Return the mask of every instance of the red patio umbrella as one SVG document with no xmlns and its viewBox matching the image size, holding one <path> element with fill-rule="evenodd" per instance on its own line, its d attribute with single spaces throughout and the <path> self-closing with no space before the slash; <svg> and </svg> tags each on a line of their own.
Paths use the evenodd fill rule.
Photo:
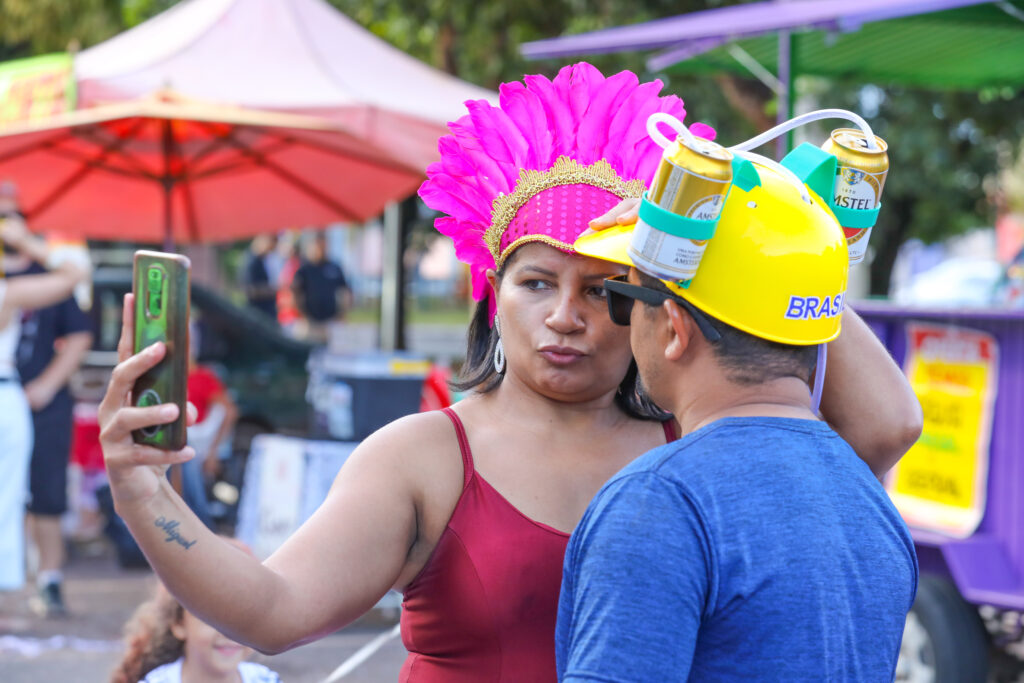
<svg viewBox="0 0 1024 683">
<path fill-rule="evenodd" d="M 422 173 L 347 132 L 338 124 L 315 118 L 257 111 L 190 100 L 165 92 L 153 97 L 72 112 L 40 122 L 6 130 L 0 137 L 0 177 L 17 183 L 25 214 L 33 229 L 70 237 L 172 244 L 234 240 L 295 225 L 321 225 L 337 221 L 362 221 L 379 214 L 388 202 L 410 195 L 422 180 Z"/>
</svg>

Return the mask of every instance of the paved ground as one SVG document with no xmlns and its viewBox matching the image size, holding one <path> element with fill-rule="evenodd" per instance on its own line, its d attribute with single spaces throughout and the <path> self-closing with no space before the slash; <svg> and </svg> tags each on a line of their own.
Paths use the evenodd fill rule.
<svg viewBox="0 0 1024 683">
<path fill-rule="evenodd" d="M 25 595 L 3 597 L 0 606 L 0 678 L 5 683 L 85 683 L 106 681 L 121 652 L 120 636 L 123 625 L 139 603 L 145 600 L 152 586 L 153 576 L 147 571 L 120 569 L 105 546 L 99 545 L 97 554 L 87 558 L 79 548 L 66 573 L 66 600 L 72 615 L 62 620 L 44 620 L 34 616 L 25 606 Z M 395 614 L 372 613 L 356 624 L 317 642 L 274 657 L 256 656 L 252 658 L 279 672 L 285 682 L 316 683 L 322 681 L 353 653 L 379 635 L 390 631 L 395 621 Z M 395 637 L 360 667 L 340 680 L 344 683 L 371 683 L 395 681 L 406 653 L 399 640 Z"/>
</svg>

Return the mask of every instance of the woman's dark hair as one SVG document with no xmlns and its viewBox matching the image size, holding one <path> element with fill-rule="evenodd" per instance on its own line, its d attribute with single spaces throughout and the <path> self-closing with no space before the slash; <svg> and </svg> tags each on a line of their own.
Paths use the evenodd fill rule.
<svg viewBox="0 0 1024 683">
<path fill-rule="evenodd" d="M 488 301 L 484 299 L 478 303 L 468 329 L 466 358 L 458 377 L 449 384 L 456 391 L 474 390 L 480 393 L 488 393 L 500 385 L 504 376 L 495 371 L 493 361 L 494 353 L 499 337 L 491 325 Z M 636 362 L 632 360 L 615 396 L 615 403 L 629 416 L 639 419 L 663 421 L 672 416 L 658 407 L 645 393 L 638 378 Z M 514 260 L 513 254 L 496 274 L 499 280 L 503 277 L 505 270 Z"/>
</svg>

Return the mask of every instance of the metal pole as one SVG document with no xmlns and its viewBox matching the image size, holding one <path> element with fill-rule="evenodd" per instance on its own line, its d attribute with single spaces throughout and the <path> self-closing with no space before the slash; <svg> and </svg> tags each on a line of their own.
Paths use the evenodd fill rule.
<svg viewBox="0 0 1024 683">
<path fill-rule="evenodd" d="M 404 346 L 400 330 L 402 323 L 401 317 L 402 279 L 403 236 L 400 205 L 396 202 L 391 202 L 385 207 L 383 224 L 382 277 L 380 320 L 380 336 L 379 343 L 381 350 L 389 351 L 398 350 Z"/>
</svg>

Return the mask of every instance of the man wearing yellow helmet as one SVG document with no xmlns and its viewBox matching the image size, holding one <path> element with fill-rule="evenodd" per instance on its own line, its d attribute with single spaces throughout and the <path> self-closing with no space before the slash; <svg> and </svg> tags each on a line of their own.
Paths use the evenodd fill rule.
<svg viewBox="0 0 1024 683">
<path fill-rule="evenodd" d="M 733 187 L 693 281 L 682 283 L 659 280 L 633 267 L 627 276 L 605 281 L 611 318 L 631 328 L 631 343 L 644 386 L 657 404 L 673 413 L 688 436 L 642 455 L 605 485 L 574 532 L 566 554 L 557 633 L 558 674 L 561 681 L 781 680 L 890 681 L 894 674 L 904 620 L 916 593 L 917 562 L 910 534 L 880 484 L 851 448 L 814 413 L 809 387 L 818 347 L 839 335 L 847 277 L 847 252 L 841 229 L 820 198 L 762 165 L 747 181 Z M 621 226 L 579 238 L 577 252 L 631 266 L 631 226 Z M 639 217 L 654 226 L 659 217 L 644 206 Z"/>
</svg>

